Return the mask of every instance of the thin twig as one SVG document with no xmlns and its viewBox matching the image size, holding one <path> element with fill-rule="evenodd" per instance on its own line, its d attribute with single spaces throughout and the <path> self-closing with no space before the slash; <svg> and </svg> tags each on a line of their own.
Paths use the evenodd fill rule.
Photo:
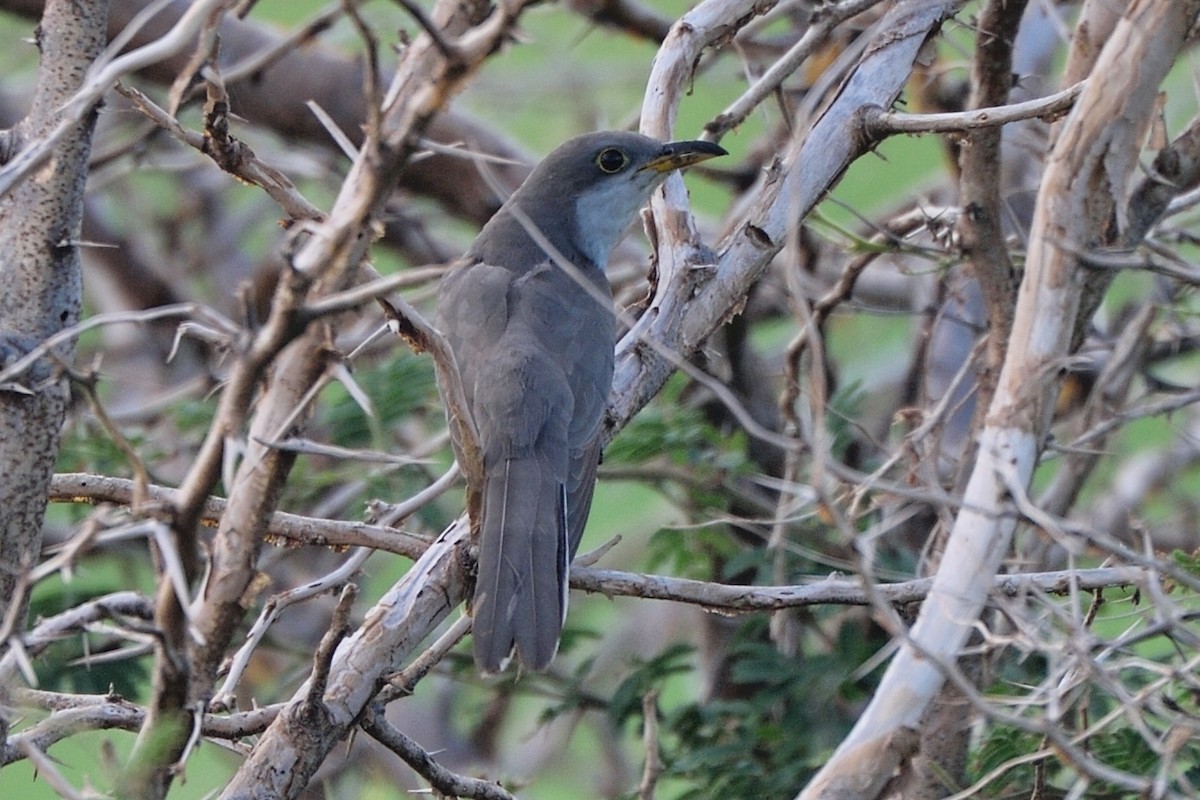
<svg viewBox="0 0 1200 800">
<path fill-rule="evenodd" d="M 768 97 L 777 92 L 784 81 L 798 69 L 804 61 L 820 47 L 826 44 L 830 33 L 838 24 L 878 4 L 881 0 L 848 0 L 844 2 L 823 6 L 815 13 L 816 19 L 800 39 L 783 56 L 778 59 L 733 103 L 704 126 L 706 138 L 719 142 L 725 133 L 741 125 L 753 110 Z"/>
<path fill-rule="evenodd" d="M 27 739 L 22 738 L 17 741 L 17 746 L 34 765 L 40 778 L 46 781 L 49 786 L 65 800 L 86 800 L 85 795 L 75 789 L 58 770 L 57 765 L 43 752 Z"/>
<path fill-rule="evenodd" d="M 351 310 L 390 294 L 398 290 L 424 284 L 437 279 L 445 274 L 446 267 L 440 265 L 407 269 L 402 272 L 385 277 L 379 277 L 345 290 L 327 295 L 309 302 L 301 312 L 301 319 L 309 321 L 313 321 L 322 317 Z"/>
<path fill-rule="evenodd" d="M 18 391 L 22 388 L 11 383 L 13 379 L 32 367 L 42 358 L 59 346 L 74 341 L 82 334 L 92 329 L 115 324 L 141 324 L 174 317 L 207 317 L 231 324 L 215 311 L 201 304 L 189 302 L 168 305 L 142 311 L 127 311 L 98 314 L 62 330 L 47 338 L 21 358 L 13 362 L 0 371 L 0 391 Z"/>
<path fill-rule="evenodd" d="M 433 21 L 420 6 L 411 0 L 395 0 L 406 10 L 429 37 L 435 46 L 448 63 L 454 63 L 461 59 L 461 54 L 456 46 L 446 39 Z"/>
<path fill-rule="evenodd" d="M 334 654 L 339 644 L 351 631 L 349 620 L 353 602 L 357 595 L 357 585 L 347 582 L 343 587 L 337 604 L 333 612 L 329 628 L 323 636 L 313 656 L 313 669 L 308 684 L 307 700 L 301 710 L 301 714 L 314 713 L 322 707 L 322 702 Z"/>
<path fill-rule="evenodd" d="M 210 123 L 204 134 L 185 128 L 176 118 L 137 89 L 117 83 L 116 90 L 131 101 L 135 107 L 156 124 L 180 141 L 206 155 L 221 169 L 238 178 L 261 188 L 293 219 L 321 219 L 324 213 L 304 197 L 286 175 L 259 159 L 252 149 L 229 134 L 226 125 L 219 128 L 214 127 L 216 118 L 206 114 Z M 216 85 L 213 80 L 209 80 L 210 93 Z M 223 106 L 226 115 L 228 110 L 227 101 Z M 213 135 L 218 130 L 223 131 L 220 135 Z"/>
<path fill-rule="evenodd" d="M 428 545 L 428 540 L 417 535 L 379 525 L 316 518 L 276 511 L 271 516 L 265 536 L 273 540 L 288 540 L 315 546 L 330 547 L 366 546 L 414 558 L 418 557 Z M 108 502 L 128 505 L 132 501 L 133 485 L 131 480 L 83 473 L 68 473 L 52 476 L 50 498 L 52 502 Z M 215 528 L 229 503 L 226 499 L 209 496 L 204 503 L 200 523 Z M 177 499 L 179 490 L 151 484 L 147 489 L 148 500 L 158 505 L 164 515 Z"/>
<path fill-rule="evenodd" d="M 661 758 L 658 737 L 657 701 L 659 692 L 655 689 L 651 689 L 642 697 L 643 727 L 643 748 L 646 754 L 643 772 L 638 788 L 638 800 L 653 800 L 658 780 L 664 768 Z"/>
<path fill-rule="evenodd" d="M 96 391 L 97 377 L 95 371 L 85 374 L 69 367 L 66 372 L 73 382 L 85 395 L 92 415 L 101 425 L 113 443 L 124 456 L 134 475 L 132 499 L 130 504 L 132 513 L 138 516 L 146 499 L 147 488 L 150 483 L 150 472 L 140 455 L 121 430 L 113 421 L 108 414 Z"/>
<path fill-rule="evenodd" d="M 139 593 L 131 591 L 121 591 L 93 599 L 41 621 L 30 631 L 23 636 L 23 646 L 29 655 L 37 656 L 47 647 L 68 634 L 85 630 L 92 623 L 105 618 L 131 617 L 146 622 L 152 619 L 153 609 L 149 599 Z M 6 682 L 14 668 L 15 655 L 10 651 L 0 658 L 0 683 Z"/>
<path fill-rule="evenodd" d="M 223 682 L 211 701 L 210 707 L 217 711 L 234 707 L 236 700 L 235 692 L 250 659 L 271 626 L 286 608 L 330 591 L 338 587 L 347 585 L 374 551 L 370 548 L 360 547 L 343 563 L 333 571 L 303 585 L 273 596 L 267 602 L 255 623 L 247 634 L 245 643 L 236 652 Z"/>
<path fill-rule="evenodd" d="M 431 755 L 416 742 L 387 722 L 379 706 L 373 706 L 366 714 L 361 724 L 363 729 L 375 739 L 397 755 L 414 770 L 429 782 L 436 792 L 444 797 L 469 798 L 476 800 L 517 800 L 514 796 L 503 789 L 499 784 L 460 775 L 452 772 L 436 762 Z"/>
<path fill-rule="evenodd" d="M 342 0 L 342 7 L 363 43 L 366 54 L 366 63 L 363 73 L 363 91 L 366 101 L 366 115 L 365 126 L 369 138 L 375 138 L 370 132 L 382 131 L 381 105 L 382 97 L 379 82 L 379 52 L 378 41 L 369 25 L 358 12 L 359 0 Z"/>
<path fill-rule="evenodd" d="M 424 651 L 403 670 L 388 678 L 388 685 L 383 688 L 378 696 L 378 702 L 384 704 L 412 694 L 416 686 L 463 638 L 471 629 L 473 619 L 464 613 L 429 647 Z"/>
<path fill-rule="evenodd" d="M 865 117 L 864 124 L 875 136 L 882 137 L 897 134 L 949 133 L 996 127 L 1027 119 L 1053 119 L 1069 111 L 1088 82 L 1082 81 L 1070 87 L 1042 98 L 1007 105 L 949 113 L 913 114 L 878 109 Z"/>
<path fill-rule="evenodd" d="M 61 110 L 61 120 L 55 129 L 46 136 L 39 137 L 10 159 L 0 170 L 0 197 L 7 195 L 14 187 L 42 164 L 76 125 L 122 77 L 167 58 L 194 44 L 196 35 L 211 14 L 217 13 L 229 0 L 198 0 L 188 6 L 171 30 L 146 45 L 114 57 L 115 51 L 111 45 L 105 55 L 95 62 L 83 86 Z M 149 18 L 139 15 L 138 19 L 144 23 Z"/>
</svg>

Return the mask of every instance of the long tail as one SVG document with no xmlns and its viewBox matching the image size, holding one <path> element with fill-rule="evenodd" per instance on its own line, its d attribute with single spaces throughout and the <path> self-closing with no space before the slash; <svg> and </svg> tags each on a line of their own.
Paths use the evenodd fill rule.
<svg viewBox="0 0 1200 800">
<path fill-rule="evenodd" d="M 569 554 L 564 483 L 536 456 L 500 462 L 485 476 L 477 581 L 473 604 L 473 635 L 475 663 L 485 672 L 500 672 L 506 665 L 514 649 L 525 669 L 545 670 L 556 653 L 566 608 L 566 585 Z"/>
</svg>

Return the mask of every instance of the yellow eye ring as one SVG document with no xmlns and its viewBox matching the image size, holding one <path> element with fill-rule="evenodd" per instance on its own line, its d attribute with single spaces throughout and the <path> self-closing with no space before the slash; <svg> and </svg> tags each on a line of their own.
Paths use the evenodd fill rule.
<svg viewBox="0 0 1200 800">
<path fill-rule="evenodd" d="M 601 171 L 607 174 L 614 174 L 622 170 L 630 162 L 625 153 L 618 149 L 610 147 L 603 150 L 596 157 L 595 162 Z"/>
</svg>

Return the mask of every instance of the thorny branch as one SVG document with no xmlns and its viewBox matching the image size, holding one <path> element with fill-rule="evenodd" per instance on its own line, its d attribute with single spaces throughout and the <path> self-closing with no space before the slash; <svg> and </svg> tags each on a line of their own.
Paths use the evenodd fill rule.
<svg viewBox="0 0 1200 800">
<path fill-rule="evenodd" d="M 733 54 L 745 78 L 705 129 L 739 154 L 709 173 L 739 193 L 718 237 L 691 215 L 683 181 L 671 180 L 646 219 L 655 250 L 651 291 L 626 320 L 607 436 L 648 419 L 638 416 L 676 370 L 688 372 L 680 406 L 714 396 L 734 409 L 728 431 L 788 456 L 783 480 L 730 464 L 726 445 L 690 439 L 636 464 L 606 463 L 608 474 L 652 484 L 686 521 L 672 521 L 684 551 L 727 522 L 745 532 L 740 559 L 777 531 L 779 585 L 740 585 L 576 564 L 570 579 L 580 593 L 656 599 L 730 616 L 831 604 L 875 637 L 868 613 L 940 681 L 948 681 L 985 725 L 1040 736 L 1041 745 L 976 779 L 946 775 L 962 798 L 1008 781 L 1008 771 L 1036 762 L 1042 786 L 1064 775 L 1167 797 L 1188 796 L 1189 746 L 1155 721 L 1186 729 L 1175 691 L 1193 684 L 1196 617 L 1186 596 L 1198 587 L 1185 552 L 1193 546 L 1179 476 L 1200 461 L 1195 440 L 1197 394 L 1176 368 L 1200 340 L 1186 299 L 1196 284 L 1187 193 L 1198 173 L 1196 125 L 1170 136 L 1176 92 L 1153 84 L 1126 93 L 1161 92 L 1144 124 L 1102 107 L 1122 80 L 1157 69 L 1171 48 L 1155 47 L 1135 68 L 1100 52 L 1130 40 L 1121 20 L 1165 9 L 1149 0 L 1083 4 L 1062 89 L 1037 85 L 1023 37 L 1075 23 L 1042 17 L 1051 4 L 988 3 L 969 21 L 956 2 L 741 3 L 707 0 L 676 24 L 631 2 L 575 2 L 569 12 L 661 42 L 640 117 L 645 132 L 674 138 L 679 105 L 703 97 L 720 64 Z M 162 588 L 157 598 L 117 592 L 52 615 L 24 632 L 9 618 L 0 676 L 32 682 L 50 642 L 77 639 L 87 665 L 135 657 L 158 643 L 157 693 L 145 706 L 118 697 L 22 689 L 12 703 L 36 714 L 5 743 L 2 763 L 41 758 L 50 746 L 84 730 L 166 731 L 167 753 L 138 748 L 150 797 L 163 791 L 197 735 L 232 741 L 249 757 L 225 795 L 237 798 L 286 774 L 291 797 L 359 723 L 446 792 L 507 798 L 497 784 L 469 779 L 448 756 L 427 752 L 381 716 L 384 705 L 459 667 L 450 652 L 471 627 L 468 615 L 421 643 L 467 594 L 471 548 L 462 520 L 433 536 L 459 501 L 436 502 L 458 476 L 436 460 L 445 438 L 440 409 L 406 407 L 399 423 L 385 403 L 420 384 L 407 367 L 436 361 L 457 424 L 470 425 L 437 333 L 425 320 L 436 265 L 381 279 L 364 263 L 368 246 L 399 241 L 384 201 L 398 182 L 480 222 L 527 167 L 506 151 L 497 193 L 449 200 L 445 188 L 475 186 L 443 166 L 481 148 L 482 123 L 423 133 L 458 88 L 512 33 L 523 4 L 467 5 L 458 17 L 402 3 L 395 80 L 378 19 L 339 2 L 284 36 L 261 39 L 210 2 L 199 17 L 171 12 L 96 70 L 168 133 L 264 191 L 263 216 L 294 218 L 284 256 L 260 277 L 271 302 L 234 311 L 212 301 L 98 315 L 20 353 L 1 353 L 0 388 L 15 395 L 43 385 L 34 364 L 80 334 L 104 338 L 106 359 L 85 371 L 63 363 L 54 374 L 82 377 L 101 413 L 120 405 L 104 391 L 119 336 L 153 340 L 156 322 L 175 321 L 201 345 L 196 385 L 221 392 L 207 441 L 197 449 L 175 408 L 99 414 L 108 435 L 141 470 L 137 481 L 82 471 L 54 476 L 54 501 L 100 506 L 25 572 L 21 592 L 105 554 L 155 547 Z M 289 702 L 221 716 L 203 706 L 255 688 L 246 666 L 279 629 L 278 603 L 344 586 L 368 551 L 337 567 L 327 549 L 393 552 L 417 563 L 352 627 L 348 594 L 323 641 L 305 640 L 312 676 Z M 951 393 L 923 398 L 920 374 L 881 361 L 927 364 L 946 355 L 914 333 L 902 358 L 872 328 L 862 401 L 844 330 L 866 316 L 932 314 L 961 256 L 997 280 L 986 293 L 993 336 L 964 335 L 964 352 L 950 359 Z M 996 466 L 994 494 L 943 486 L 936 464 L 921 461 L 965 389 L 986 400 L 976 373 L 985 347 L 1018 395 L 1079 377 L 1083 394 L 979 409 L 987 447 L 1004 440 L 1003 419 L 1049 443 L 1014 448 L 1016 463 Z M 816 206 L 855 161 L 882 187 L 907 151 L 883 143 L 881 160 L 858 159 L 894 135 L 949 132 L 954 165 L 938 184 L 905 182 L 900 206 L 861 214 L 862 227 L 844 234 Z M 900 539 L 919 506 L 958 528 L 1015 535 L 1018 555 L 1000 571 L 1004 551 L 953 557 L 959 569 L 990 559 L 953 598 L 881 560 L 925 545 Z M 912 720 L 866 740 L 853 738 L 808 792 L 870 797 L 919 755 Z M 307 75 L 330 128 L 341 130 L 354 163 L 346 176 L 313 152 L 274 147 L 248 128 L 270 124 L 289 142 L 333 149 L 328 132 L 295 133 L 311 115 L 263 110 L 278 69 Z M 1053 257 L 1073 263 L 1087 294 L 1069 347 L 1044 347 L 1060 307 L 1001 291 L 1010 264 L 1032 293 Z M 1083 118 L 1131 131 L 1091 163 L 1065 171 L 1045 142 L 1011 135 L 1056 121 L 1058 136 L 1079 136 Z M 1020 690 L 1020 711 L 1000 707 L 955 665 L 959 652 L 991 662 L 1046 663 Z M 739 313 L 755 349 L 786 331 L 792 352 L 773 351 L 760 369 L 724 368 L 707 339 Z M 367 72 L 295 68 L 328 23 L 350 27 Z M 144 77 L 190 91 L 197 75 L 209 91 L 204 123 L 192 130 L 132 86 Z M 360 310 L 373 298 L 389 303 L 388 320 L 433 359 L 397 361 L 382 391 L 368 373 L 381 358 L 378 315 Z M 787 435 L 763 424 L 738 384 L 746 375 L 775 389 L 780 357 L 790 361 Z M 149 164 L 168 136 L 148 136 L 142 131 L 94 165 L 93 187 Z M 669 714 L 655 731 L 651 692 L 644 693 L 644 797 L 679 763 L 653 758 L 676 741 Z M 384 478 L 410 498 L 374 524 L 332 519 Z M 160 239 L 179 240 L 225 202 L 198 179 L 178 194 L 190 204 Z M 978 636 L 965 650 L 905 624 L 920 603 L 922 618 L 948 608 Z M 1129 733 L 1155 753 L 1158 775 L 1150 778 L 1102 756 L 1106 736 Z M 198 265 L 219 296 L 220 245 L 245 235 L 236 225 L 205 227 L 201 257 L 157 259 Z M 936 29 L 967 24 L 976 73 L 968 100 L 957 83 L 963 53 L 948 57 Z M 344 443 L 345 418 L 326 419 L 325 386 L 352 394 L 369 433 Z M 1045 216 L 1067 198 L 1102 237 L 1046 236 Z M 36 141 L 0 166 L 0 192 L 31 179 L 45 155 Z M 1171 447 L 1131 455 L 1125 434 L 1134 419 L 1170 433 Z M 320 173 L 339 194 L 326 212 L 290 182 Z M 644 264 L 623 257 L 612 273 L 624 297 L 641 295 Z M 1105 635 L 1101 598 L 1133 617 L 1127 635 Z M 172 430 L 163 453 L 140 453 L 141 425 Z M 1014 172 L 1034 177 L 1041 217 L 1006 182 Z M 835 644 L 845 629 L 811 616 L 803 637 Z M 1001 337 L 1011 308 L 1038 308 L 1037 323 Z M 240 652 L 234 647 L 269 581 L 278 583 Z M 1131 177 L 1130 141 L 1157 153 L 1135 182 Z M 854 551 L 865 556 L 862 576 L 808 577 L 826 567 L 854 570 Z M 1105 293 L 1117 273 L 1134 284 L 1135 303 Z M 1155 663 L 1136 648 L 1165 641 L 1177 655 Z M 1027 487 L 1032 466 L 1055 473 L 1038 494 Z M 429 244 L 428 252 L 457 253 L 456 234 Z M 392 203 L 410 219 L 425 212 L 407 196 Z M 591 681 L 567 667 L 548 681 Z M 1080 695 L 1109 705 L 1089 718 Z M 140 240 L 120 241 L 116 254 L 140 253 Z M 297 459 L 306 467 L 304 487 L 288 476 Z M 1061 177 L 1098 174 L 1085 190 Z M 598 557 L 617 560 L 632 549 L 623 544 Z M 441 157 L 432 182 L 414 178 Z M 669 604 L 639 604 L 650 620 Z M 330 100 L 354 96 L 351 115 Z M 170 55 L 171 74 L 149 62 Z M 312 561 L 310 574 L 280 569 Z M 590 688 L 586 708 L 605 702 Z M 189 338 L 173 354 L 186 361 Z"/>
</svg>

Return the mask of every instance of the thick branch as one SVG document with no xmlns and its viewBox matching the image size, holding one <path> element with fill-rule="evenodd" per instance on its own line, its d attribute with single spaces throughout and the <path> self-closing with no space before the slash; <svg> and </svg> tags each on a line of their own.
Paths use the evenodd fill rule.
<svg viewBox="0 0 1200 800">
<path fill-rule="evenodd" d="M 979 378 L 978 405 L 984 408 L 991 397 L 997 372 L 1004 359 L 1004 347 L 1011 327 L 1015 278 L 1004 239 L 1000 190 L 1001 132 L 998 127 L 975 130 L 964 142 L 961 154 L 960 204 L 964 211 L 959 220 L 958 231 L 974 277 L 979 282 L 987 309 L 988 335 L 987 360 Z M 980 18 L 976 54 L 972 75 L 971 108 L 977 109 L 1001 105 L 1007 101 L 1012 83 L 1012 47 L 1027 0 L 990 0 Z"/>
<path fill-rule="evenodd" d="M 995 574 L 1008 549 L 1015 526 L 1014 499 L 1027 509 L 1025 494 L 1049 421 L 1055 373 L 1069 350 L 1083 278 L 1070 248 L 1088 245 L 1103 237 L 1140 151 L 1140 131 L 1153 110 L 1158 90 L 1200 8 L 1200 1 L 1164 2 L 1136 0 L 1102 51 L 1094 72 L 1104 79 L 1088 83 L 1067 121 L 1051 155 L 1035 211 L 1025 277 L 1021 285 L 1007 356 L 980 441 L 979 454 L 932 589 L 908 641 L 889 667 L 874 698 L 850 734 L 800 797 L 875 797 L 857 789 L 862 779 L 855 765 L 874 752 L 883 761 L 892 735 L 917 725 L 945 679 L 938 664 L 953 662 L 986 601 L 986 579 Z"/>
<path fill-rule="evenodd" d="M 424 35 L 406 50 L 383 106 L 379 130 L 371 130 L 329 216 L 293 259 L 295 275 L 321 277 L 328 286 L 339 287 L 359 264 L 370 242 L 368 224 L 379 212 L 417 136 L 467 78 L 505 41 L 523 8 L 522 1 L 503 5 L 476 27 L 468 27 L 475 8 L 445 1 L 431 15 L 444 33 L 463 31 L 447 48 Z M 254 797 L 267 790 L 283 797 L 297 794 L 333 745 L 346 736 L 386 673 L 422 638 L 427 628 L 404 630 L 395 642 L 393 607 L 380 603 L 359 631 L 339 649 L 331 668 L 320 715 L 305 700 L 307 688 L 297 693 L 295 707 L 270 729 L 222 795 L 227 798 Z M 251 443 L 235 484 L 241 492 L 234 496 L 213 545 L 213 573 L 224 585 L 211 584 L 198 621 L 207 641 L 199 657 L 204 670 L 198 690 L 205 692 L 236 622 L 242 617 L 242 593 L 253 574 L 261 533 L 287 470 L 287 463 L 256 443 L 277 439 L 285 420 L 289 426 L 313 379 L 306 374 L 317 351 L 311 346 L 293 346 L 281 363 L 251 427 Z M 424 621 L 434 626 L 462 598 L 464 577 L 455 558 L 439 558 L 456 550 L 445 536 L 419 559 L 399 586 L 406 599 L 394 608 L 409 610 L 420 604 Z M 375 646 L 358 640 L 368 631 L 389 636 Z M 445 593 L 427 591 L 426 579 Z M 441 572 L 435 576 L 423 572 L 427 566 Z"/>
<path fill-rule="evenodd" d="M 677 353 L 690 356 L 730 315 L 739 313 L 748 292 L 786 242 L 792 229 L 838 180 L 851 162 L 873 146 L 861 129 L 863 110 L 890 106 L 900 92 L 926 37 L 963 4 L 962 0 L 904 0 L 896 4 L 875 29 L 876 37 L 833 101 L 767 170 L 752 190 L 755 202 L 726 234 L 716 254 L 703 250 L 679 218 L 686 205 L 683 183 L 670 180 L 652 202 L 656 231 L 660 234 L 658 260 L 660 283 L 649 308 L 618 344 L 614 387 L 606 434 L 610 438 L 659 392 L 675 368 L 670 361 L 642 343 L 648 338 Z M 658 54 L 642 111 L 642 130 L 664 139 L 673 127 L 674 107 L 689 85 L 691 58 L 703 44 L 735 20 L 726 3 L 703 3 L 679 21 L 679 44 Z M 674 238 L 661 237 L 669 230 Z"/>
<path fill-rule="evenodd" d="M 88 69 L 103 49 L 107 2 L 81 3 L 68 0 L 47 3 L 38 38 L 41 60 L 29 115 L 12 129 L 6 143 L 21 152 L 44 146 L 50 159 L 35 181 L 26 181 L 0 203 L 0 365 L 6 366 L 33 351 L 41 342 L 78 321 L 81 312 L 82 286 L 79 246 L 87 168 L 96 113 L 94 101 L 74 117 L 61 113 L 61 106 L 78 90 Z M 57 455 L 60 432 L 70 395 L 58 373 L 57 365 L 74 357 L 73 338 L 37 359 L 21 385 L 0 390 L 0 629 L 21 628 L 26 608 L 26 574 L 37 558 L 41 541 L 47 488 Z M 0 715 L 0 740 L 7 731 L 6 715 Z M 61 136 L 51 141 L 52 132 L 61 128 Z"/>
</svg>

